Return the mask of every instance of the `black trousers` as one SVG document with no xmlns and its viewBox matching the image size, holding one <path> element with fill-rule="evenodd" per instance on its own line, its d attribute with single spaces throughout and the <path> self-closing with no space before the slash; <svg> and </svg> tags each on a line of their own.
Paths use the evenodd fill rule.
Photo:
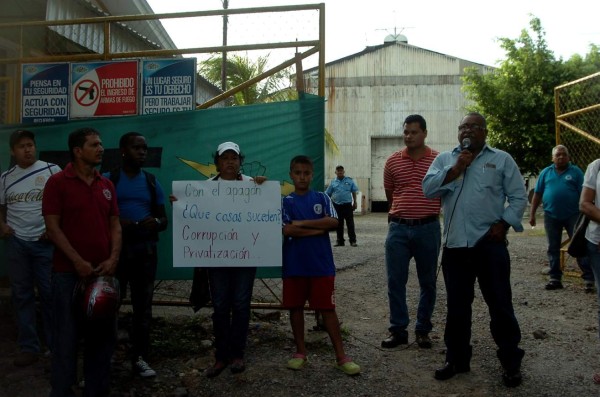
<svg viewBox="0 0 600 397">
<path fill-rule="evenodd" d="M 157 268 L 157 251 L 155 242 L 142 242 L 138 243 L 124 243 L 122 249 L 116 275 L 120 282 L 122 299 L 126 296 L 127 287 L 129 284 L 131 295 L 131 302 L 133 311 L 132 332 L 131 340 L 132 346 L 131 359 L 135 362 L 140 355 L 146 360 L 148 359 L 150 344 L 150 331 L 152 319 L 152 305 L 155 279 Z"/>
<path fill-rule="evenodd" d="M 343 204 L 339 204 L 333 203 L 335 209 L 338 215 L 337 240 L 338 244 L 343 244 L 345 240 L 344 239 L 344 225 L 346 222 L 348 231 L 348 236 L 350 243 L 355 243 L 356 241 L 355 227 L 353 215 L 353 206 L 351 203 Z"/>
<path fill-rule="evenodd" d="M 497 354 L 503 367 L 509 370 L 519 367 L 524 353 L 518 346 L 521 339 L 521 331 L 513 310 L 510 280 L 510 258 L 505 242 L 482 241 L 472 248 L 444 248 L 442 256 L 442 267 L 447 293 L 447 317 L 444 338 L 447 348 L 446 361 L 459 365 L 465 365 L 470 363 L 472 349 L 471 345 L 472 305 L 474 298 L 474 285 L 477 280 L 490 314 L 490 328 L 493 339 L 498 347 Z"/>
</svg>

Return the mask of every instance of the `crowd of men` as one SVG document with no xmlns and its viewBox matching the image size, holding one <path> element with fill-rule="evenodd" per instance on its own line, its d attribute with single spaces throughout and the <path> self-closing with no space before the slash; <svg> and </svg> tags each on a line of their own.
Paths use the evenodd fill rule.
<svg viewBox="0 0 600 397">
<path fill-rule="evenodd" d="M 0 176 L 0 235 L 5 241 L 7 267 L 17 322 L 19 353 L 14 360 L 14 366 L 30 366 L 44 353 L 51 355 L 51 397 L 71 396 L 77 381 L 78 340 L 83 339 L 83 395 L 102 396 L 109 394 L 111 359 L 116 345 L 117 309 L 107 315 L 100 299 L 81 310 L 74 310 L 96 279 L 111 285 L 120 303 L 130 289 L 133 314 L 131 360 L 132 372 L 146 379 L 157 375 L 149 364 L 153 290 L 158 263 L 157 248 L 158 235 L 168 227 L 164 191 L 155 176 L 143 169 L 148 149 L 145 136 L 131 131 L 120 138 L 121 166 L 103 175 L 96 169 L 102 162 L 104 149 L 99 131 L 84 127 L 71 133 L 67 142 L 71 159 L 64 169 L 36 158 L 35 134 L 21 129 L 10 135 L 9 143 L 14 165 Z M 471 338 L 472 305 L 476 280 L 491 314 L 490 330 L 495 343 L 505 385 L 512 388 L 522 383 L 521 362 L 525 353 L 520 347 L 521 331 L 513 309 L 507 236 L 510 227 L 520 233 L 527 199 L 524 183 L 515 160 L 507 153 L 488 145 L 486 119 L 480 113 L 468 113 L 459 123 L 455 148 L 440 153 L 426 145 L 427 123 L 421 115 L 408 115 L 403 124 L 404 145 L 386 160 L 383 177 L 388 206 L 388 231 L 385 243 L 385 266 L 387 274 L 389 313 L 389 334 L 380 344 L 386 350 L 408 343 L 410 322 L 406 290 L 410 263 L 414 258 L 420 291 L 414 330 L 417 346 L 431 349 L 432 315 L 435 307 L 438 256 L 441 250 L 441 267 L 446 289 L 447 309 L 444 334 L 446 349 L 445 363 L 432 374 L 441 381 L 470 371 L 472 351 Z M 303 336 L 305 300 L 322 315 L 336 354 L 338 368 L 349 375 L 357 375 L 361 368 L 345 355 L 340 336 L 333 295 L 333 262 L 328 234 L 336 230 L 336 247 L 345 246 L 344 227 L 346 223 L 350 246 L 358 246 L 353 216 L 357 206 L 358 187 L 340 164 L 324 195 L 309 190 L 313 166 L 310 158 L 294 157 L 289 170 L 296 192 L 284 199 L 284 303 L 290 311 L 297 351 L 286 366 L 299 371 L 307 361 Z M 548 240 L 549 275 L 548 290 L 562 289 L 559 252 L 563 228 L 571 236 L 578 213 L 584 173 L 569 162 L 568 149 L 560 144 L 552 150 L 553 164 L 542 171 L 534 191 L 529 222 L 535 227 L 537 208 L 543 204 L 545 228 Z M 247 180 L 238 172 L 243 158 L 236 143 L 226 142 L 218 146 L 214 162 L 224 170 L 229 160 L 236 170 L 231 180 Z M 228 364 L 235 373 L 245 370 L 244 361 L 220 357 L 207 372 L 208 377 L 217 376 Z M 588 293 L 594 291 L 594 275 L 586 258 L 578 260 Z M 40 334 L 36 321 L 36 289 L 39 296 L 44 331 Z M 327 264 L 316 272 L 306 270 L 319 261 Z M 301 292 L 306 289 L 326 291 L 330 294 Z M 319 258 L 310 254 L 318 246 Z M 307 263 L 299 263 L 298 255 L 305 257 Z M 307 199 L 305 210 L 298 208 Z"/>
</svg>

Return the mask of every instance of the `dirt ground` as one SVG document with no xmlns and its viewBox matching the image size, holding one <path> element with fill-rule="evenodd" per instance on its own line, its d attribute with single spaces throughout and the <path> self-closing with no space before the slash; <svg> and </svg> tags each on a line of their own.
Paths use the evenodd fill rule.
<svg viewBox="0 0 600 397">
<path fill-rule="evenodd" d="M 158 307 L 155 311 L 155 331 L 153 335 L 153 351 L 149 361 L 159 376 L 148 381 L 132 377 L 126 356 L 127 344 L 124 339 L 115 355 L 113 375 L 113 396 L 309 396 L 528 396 L 599 396 L 600 387 L 592 382 L 593 373 L 600 370 L 598 335 L 598 308 L 596 295 L 584 293 L 582 281 L 574 271 L 574 260 L 568 260 L 563 290 L 544 291 L 547 276 L 540 274 L 546 260 L 544 229 L 526 227 L 525 233 L 509 233 L 514 307 L 522 329 L 522 347 L 527 351 L 523 363 L 523 385 L 510 390 L 502 385 L 499 366 L 489 329 L 489 315 L 480 293 L 476 294 L 473 313 L 473 356 L 470 373 L 460 374 L 445 382 L 434 380 L 432 372 L 444 362 L 443 336 L 445 312 L 445 290 L 441 274 L 438 280 L 438 299 L 434 315 L 433 349 L 419 349 L 411 332 L 408 346 L 390 350 L 380 348 L 380 341 L 387 336 L 388 312 L 383 243 L 386 235 L 386 214 L 369 214 L 356 217 L 359 247 L 334 247 L 338 270 L 337 281 L 337 303 L 347 352 L 363 368 L 360 376 L 348 377 L 333 367 L 334 356 L 326 334 L 312 329 L 315 323 L 312 314 L 307 314 L 307 343 L 309 351 L 309 364 L 302 371 L 294 372 L 285 368 L 285 363 L 294 350 L 286 312 L 255 309 L 247 352 L 247 370 L 238 376 L 226 371 L 214 379 L 206 379 L 201 372 L 212 363 L 210 309 L 204 308 L 195 314 L 188 307 Z M 0 397 L 47 397 L 49 389 L 49 362 L 45 357 L 38 364 L 23 369 L 12 366 L 16 349 L 14 324 L 4 301 L 0 318 Z M 412 266 L 408 289 L 408 305 L 414 319 L 418 292 L 416 273 Z M 122 319 L 126 324 L 128 307 L 123 307 Z"/>
</svg>

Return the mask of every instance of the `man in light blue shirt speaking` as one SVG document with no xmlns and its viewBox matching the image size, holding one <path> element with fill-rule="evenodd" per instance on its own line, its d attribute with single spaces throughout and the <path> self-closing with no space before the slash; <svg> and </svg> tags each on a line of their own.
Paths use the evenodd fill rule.
<svg viewBox="0 0 600 397">
<path fill-rule="evenodd" d="M 459 145 L 451 151 L 443 152 L 434 160 L 423 180 L 423 192 L 427 198 L 441 197 L 444 219 L 442 267 L 447 293 L 447 315 L 444 339 L 447 348 L 445 365 L 435 371 L 435 379 L 446 380 L 461 372 L 469 372 L 472 349 L 470 342 L 471 332 L 472 303 L 474 298 L 474 283 L 478 280 L 482 294 L 489 308 L 491 333 L 498 348 L 497 355 L 504 369 L 502 377 L 506 387 L 517 387 L 522 379 L 520 368 L 524 352 L 519 346 L 521 338 L 520 328 L 513 309 L 510 279 L 510 259 L 507 247 L 506 235 L 511 225 L 516 232 L 523 232 L 522 219 L 527 202 L 523 180 L 516 163 L 508 153 L 491 147 L 486 144 L 487 131 L 485 118 L 480 113 L 468 113 L 457 128 Z"/>
</svg>

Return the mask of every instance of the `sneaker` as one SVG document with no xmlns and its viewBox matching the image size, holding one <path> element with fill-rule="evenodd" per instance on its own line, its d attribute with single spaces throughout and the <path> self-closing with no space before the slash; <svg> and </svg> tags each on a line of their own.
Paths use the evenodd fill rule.
<svg viewBox="0 0 600 397">
<path fill-rule="evenodd" d="M 360 372 L 360 366 L 353 362 L 350 358 L 347 357 L 341 361 L 337 363 L 336 368 L 340 370 L 346 374 L 347 375 L 351 376 L 358 375 Z"/>
<path fill-rule="evenodd" d="M 356 242 L 352 242 L 351 245 L 353 247 L 357 247 L 357 243 Z"/>
<path fill-rule="evenodd" d="M 561 281 L 557 280 L 551 280 L 545 285 L 545 289 L 548 290 L 553 290 L 562 289 L 563 287 Z"/>
<path fill-rule="evenodd" d="M 584 291 L 586 293 L 594 293 L 595 291 L 595 286 L 593 282 L 585 282 Z"/>
<path fill-rule="evenodd" d="M 146 378 L 155 377 L 156 373 L 149 365 L 140 355 L 137 360 L 133 365 L 133 369 L 134 373 L 142 377 L 142 378 Z"/>
<path fill-rule="evenodd" d="M 345 246 L 345 243 L 343 242 L 340 243 L 339 241 L 338 243 L 334 244 L 334 248 L 335 247 Z"/>
<path fill-rule="evenodd" d="M 295 370 L 299 370 L 303 368 L 306 364 L 308 361 L 306 356 L 302 354 L 297 353 L 292 356 L 292 357 L 287 363 L 287 368 L 290 369 Z"/>
<path fill-rule="evenodd" d="M 24 367 L 29 366 L 35 363 L 39 360 L 39 356 L 37 353 L 33 352 L 24 351 L 19 353 L 15 359 L 14 358 L 13 364 L 18 367 Z"/>
</svg>

